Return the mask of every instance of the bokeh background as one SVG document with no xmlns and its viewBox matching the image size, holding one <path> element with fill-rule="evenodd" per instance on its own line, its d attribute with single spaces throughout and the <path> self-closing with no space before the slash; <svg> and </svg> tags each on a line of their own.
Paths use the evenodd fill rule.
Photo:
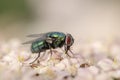
<svg viewBox="0 0 120 80">
<path fill-rule="evenodd" d="M 120 0 L 0 0 L 0 80 L 120 80 L 120 30 Z M 32 54 L 30 50 L 30 46 L 26 45 L 22 45 L 20 44 L 32 39 L 25 37 L 30 34 L 35 34 L 44 33 L 50 31 L 58 31 L 66 33 L 71 33 L 75 39 L 75 42 L 71 49 L 75 54 L 73 56 L 75 57 L 67 57 L 62 50 L 58 48 L 59 49 L 51 50 L 55 53 L 59 55 L 58 56 L 54 54 L 51 58 L 48 49 L 44 57 L 39 59 L 38 64 L 37 62 L 30 65 L 29 63 L 33 61 L 37 56 L 37 54 Z M 45 54 L 42 51 L 41 54 Z"/>
<path fill-rule="evenodd" d="M 16 38 L 25 41 L 26 39 L 26 37 L 25 36 L 30 34 L 46 32 L 51 31 L 61 31 L 67 33 L 71 33 L 77 41 L 82 40 L 80 39 L 91 40 L 105 39 L 109 40 L 120 36 L 120 1 L 118 0 L 0 0 L 0 38 L 4 40 L 8 40 L 14 38 Z"/>
</svg>

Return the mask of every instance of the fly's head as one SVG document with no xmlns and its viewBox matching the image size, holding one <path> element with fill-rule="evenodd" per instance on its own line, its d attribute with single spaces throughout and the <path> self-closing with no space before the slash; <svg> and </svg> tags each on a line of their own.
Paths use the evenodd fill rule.
<svg viewBox="0 0 120 80">
<path fill-rule="evenodd" d="M 66 34 L 65 43 L 65 48 L 66 54 L 70 48 L 73 44 L 74 43 L 74 39 L 71 34 Z"/>
</svg>

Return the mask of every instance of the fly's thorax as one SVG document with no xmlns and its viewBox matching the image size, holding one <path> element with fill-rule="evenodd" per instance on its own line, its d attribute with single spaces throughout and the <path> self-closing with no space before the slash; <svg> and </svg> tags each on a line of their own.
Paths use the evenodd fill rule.
<svg viewBox="0 0 120 80">
<path fill-rule="evenodd" d="M 60 32 L 50 32 L 52 33 L 48 33 L 47 37 L 49 37 L 45 40 L 50 44 L 51 44 L 52 48 L 55 48 L 63 46 L 64 40 L 65 42 L 65 37 L 66 35 L 64 33 Z"/>
<path fill-rule="evenodd" d="M 48 35 L 48 39 L 51 38 L 53 44 L 54 42 L 58 44 L 63 41 L 65 41 L 65 37 L 66 35 L 64 33 L 60 32 L 53 32 L 49 34 Z M 49 41 L 50 41 L 50 40 L 49 39 Z"/>
<path fill-rule="evenodd" d="M 65 35 L 65 34 L 61 32 L 50 32 L 52 33 L 48 33 L 47 36 L 47 37 L 54 38 L 62 38 L 63 37 L 64 39 Z"/>
</svg>

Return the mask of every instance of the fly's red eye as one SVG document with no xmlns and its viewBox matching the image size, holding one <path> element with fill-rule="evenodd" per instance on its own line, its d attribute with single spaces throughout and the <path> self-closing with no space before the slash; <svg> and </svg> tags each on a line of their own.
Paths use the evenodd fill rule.
<svg viewBox="0 0 120 80">
<path fill-rule="evenodd" d="M 67 37 L 67 44 L 70 44 L 71 40 L 71 38 L 69 37 Z"/>
<path fill-rule="evenodd" d="M 75 42 L 74 41 L 73 37 L 69 34 L 67 34 L 66 37 L 65 42 L 67 46 L 73 46 L 71 45 Z"/>
</svg>

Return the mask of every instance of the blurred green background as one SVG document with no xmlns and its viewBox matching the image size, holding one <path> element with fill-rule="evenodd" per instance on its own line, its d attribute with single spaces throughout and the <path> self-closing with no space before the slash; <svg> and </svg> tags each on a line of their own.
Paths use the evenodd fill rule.
<svg viewBox="0 0 120 80">
<path fill-rule="evenodd" d="M 24 30 L 28 27 L 24 25 L 26 24 L 24 23 L 30 22 L 28 21 L 32 20 L 32 15 L 30 11 L 29 7 L 26 1 L 24 0 L 0 0 L 0 34 L 1 38 L 8 39 L 15 38 L 19 38 L 21 33 L 22 33 L 26 32 Z"/>
<path fill-rule="evenodd" d="M 14 38 L 17 38 L 22 40 L 26 40 L 26 38 L 25 36 L 29 34 L 39 33 L 51 31 L 61 31 L 66 33 L 70 33 L 74 36 L 76 40 L 85 39 L 106 39 L 104 38 L 109 39 L 116 37 L 120 37 L 120 12 L 120 1 L 112 0 L 0 0 L 0 39 L 7 40 Z"/>
<path fill-rule="evenodd" d="M 22 19 L 26 19 L 30 18 L 30 14 L 29 9 L 25 0 L 0 0 L 0 16 L 1 18 L 0 19 L 2 23 L 5 17 L 6 18 L 6 22 L 8 18 L 10 22 L 11 20 L 10 19 L 20 20 L 20 19 L 24 20 Z"/>
</svg>

